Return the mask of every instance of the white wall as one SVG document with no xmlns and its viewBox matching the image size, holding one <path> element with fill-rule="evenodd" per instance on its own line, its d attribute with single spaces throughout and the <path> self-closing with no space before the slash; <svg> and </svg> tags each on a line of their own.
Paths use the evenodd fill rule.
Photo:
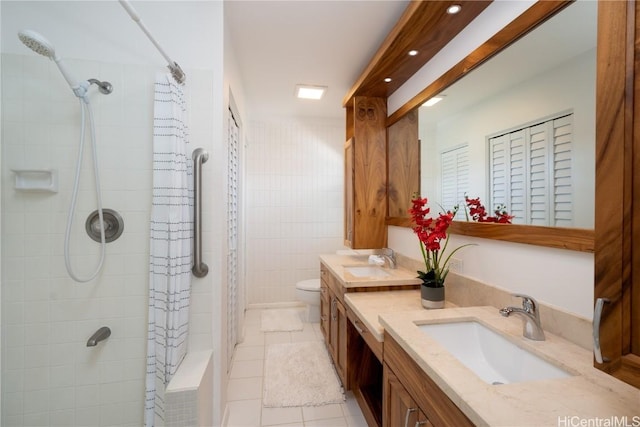
<svg viewBox="0 0 640 427">
<path fill-rule="evenodd" d="M 343 246 L 342 241 L 343 231 L 344 123 L 342 119 L 331 120 L 298 119 L 282 120 L 250 123 L 247 149 L 246 196 L 247 240 L 247 282 L 249 303 L 267 303 L 295 301 L 295 283 L 300 280 L 319 277 L 319 254 L 331 253 Z"/>
<path fill-rule="evenodd" d="M 592 319 L 594 284 L 593 254 L 531 245 L 452 235 L 447 251 L 467 243 L 473 243 L 477 245 L 464 248 L 457 252 L 453 257 L 462 261 L 463 268 L 459 274 L 508 291 L 531 295 L 539 301 L 587 319 Z M 389 226 L 389 246 L 398 252 L 417 260 L 422 260 L 417 238 L 410 228 Z"/>
<path fill-rule="evenodd" d="M 0 196 L 0 235 L 2 235 L 2 201 Z M 2 250 L 0 244 L 0 279 L 2 276 Z M 0 331 L 2 331 L 2 316 L 3 318 L 2 304 L 0 303 Z M 0 175 L 2 172 L 2 154 L 0 149 Z M 2 89 L 1 78 L 0 81 L 0 100 L 2 99 Z M 3 361 L 1 351 L 0 354 L 0 366 L 2 366 Z M 2 117 L 2 104 L 0 101 L 0 118 Z M 2 301 L 2 288 L 0 285 L 0 302 Z M 2 22 L 2 9 L 0 6 L 0 22 Z M 0 71 L 2 68 L 2 55 L 0 55 Z M 0 421 L 2 418 L 2 408 L 0 403 Z M 0 131 L 0 147 L 2 144 L 2 135 Z M 2 380 L 0 375 L 0 391 L 2 388 Z M 1 194 L 1 188 L 0 191 Z"/>
<path fill-rule="evenodd" d="M 165 62 L 117 2 L 2 2 L 2 132 L 3 264 L 12 266 L 2 271 L 3 347 L 3 425 L 141 425 L 144 391 L 148 270 L 148 223 L 150 207 L 153 80 L 157 71 L 166 71 Z M 220 206 L 225 178 L 223 124 L 224 119 L 222 2 L 132 2 L 156 38 L 186 71 L 192 146 L 206 148 L 211 155 L 203 170 L 203 227 L 204 259 L 211 271 L 206 278 L 193 280 L 189 351 L 214 348 L 214 358 L 225 353 L 221 330 L 221 285 L 226 266 L 221 252 L 225 219 Z M 67 278 L 61 251 L 79 130 L 77 102 L 53 63 L 32 53 L 17 41 L 16 33 L 19 28 L 33 28 L 51 40 L 77 77 L 109 80 L 115 86 L 113 95 L 96 95 L 95 110 L 105 206 L 118 210 L 125 218 L 125 233 L 118 241 L 108 244 L 104 273 L 92 283 L 80 286 Z M 93 264 L 98 250 L 80 229 L 93 206 L 90 163 L 86 163 L 76 223 L 72 254 L 80 271 Z M 52 167 L 61 171 L 60 193 L 50 195 L 18 193 L 13 189 L 11 167 Z M 221 418 L 221 378 L 226 372 L 223 362 L 214 364 L 214 417 Z M 103 324 L 111 327 L 113 336 L 93 349 L 85 347 L 86 338 Z"/>
<path fill-rule="evenodd" d="M 509 291 L 527 293 L 540 301 L 589 319 L 592 317 L 594 276 L 593 271 L 593 254 L 482 239 L 469 238 L 465 236 L 454 236 L 450 248 L 466 242 L 478 243 L 478 246 L 463 249 L 456 257 L 460 258 L 464 265 L 462 274 Z M 493 2 L 480 16 L 440 53 L 388 99 L 388 111 L 393 112 L 436 79 L 444 72 L 530 6 L 532 2 Z M 390 226 L 388 230 L 388 244 L 392 249 L 421 261 L 417 238 L 410 229 Z"/>
<path fill-rule="evenodd" d="M 141 420 L 143 402 L 148 282 L 148 222 L 151 198 L 151 131 L 154 67 L 75 60 L 69 63 L 77 70 L 83 69 L 98 78 L 109 79 L 118 91 L 95 102 L 104 206 L 117 210 L 125 220 L 125 232 L 117 241 L 108 244 L 104 270 L 99 278 L 87 284 L 75 284 L 66 274 L 62 252 L 63 236 L 70 197 L 78 140 L 77 102 L 60 82 L 54 65 L 39 58 L 16 55 L 3 55 L 2 86 L 12 89 L 3 91 L 3 229 L 2 245 L 5 266 L 2 284 L 6 323 L 3 328 L 5 361 L 3 368 L 5 409 L 3 421 L 10 425 L 34 425 L 44 421 L 74 425 L 87 425 L 97 419 L 101 425 L 137 425 Z M 98 258 L 98 245 L 88 239 L 84 231 L 84 219 L 95 207 L 89 158 L 85 156 L 83 179 L 76 215 L 71 253 L 74 267 L 82 277 L 92 270 Z M 193 281 L 189 350 L 212 348 L 212 279 Z M 60 191 L 56 194 L 20 193 L 13 189 L 13 168 L 54 168 L 60 173 Z M 192 144 L 212 140 L 206 123 L 198 123 L 197 115 L 208 110 L 192 96 Z M 85 348 L 86 339 L 101 326 L 110 326 L 113 336 L 95 348 Z M 194 87 L 211 87 L 211 74 L 191 70 L 190 77 Z M 204 215 L 211 214 L 214 202 L 205 197 Z M 205 257 L 213 252 L 205 243 Z M 215 234 L 211 227 L 207 227 L 208 237 Z"/>
<path fill-rule="evenodd" d="M 220 248 L 220 252 L 216 254 L 220 269 L 219 286 L 215 293 L 217 304 L 214 308 L 214 313 L 219 313 L 214 319 L 214 339 L 217 344 L 213 347 L 221 349 L 214 356 L 215 381 L 214 386 L 214 419 L 219 423 L 222 419 L 226 399 L 228 376 L 227 351 L 227 323 L 232 313 L 228 313 L 227 270 L 227 262 L 229 250 L 228 244 L 227 221 L 228 178 L 227 173 L 228 156 L 227 147 L 229 108 L 233 108 L 234 116 L 240 127 L 240 183 L 239 207 L 240 223 L 239 227 L 238 268 L 239 273 L 238 284 L 238 308 L 243 318 L 245 305 L 244 258 L 244 247 L 243 243 L 244 227 L 242 220 L 244 205 L 243 201 L 244 145 L 245 134 L 244 123 L 246 104 L 240 72 L 229 33 L 228 25 L 223 22 L 218 22 L 224 39 L 223 64 L 224 68 L 222 89 L 220 94 L 214 94 L 214 99 L 220 99 L 222 135 L 219 140 L 219 149 L 217 153 L 217 164 L 216 168 L 219 172 L 221 180 L 213 183 L 211 189 L 218 189 L 214 202 L 215 208 L 212 212 L 212 219 L 215 219 L 219 230 L 215 242 Z M 238 336 L 241 335 L 242 318 L 240 318 Z"/>
</svg>

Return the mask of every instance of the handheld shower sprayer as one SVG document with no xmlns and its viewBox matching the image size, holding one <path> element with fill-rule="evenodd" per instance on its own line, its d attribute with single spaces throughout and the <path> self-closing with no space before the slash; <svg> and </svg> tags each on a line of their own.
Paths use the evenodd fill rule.
<svg viewBox="0 0 640 427">
<path fill-rule="evenodd" d="M 81 111 L 81 125 L 79 151 L 76 166 L 75 176 L 65 235 L 64 248 L 65 265 L 71 278 L 78 282 L 87 282 L 93 280 L 100 272 L 104 263 L 106 238 L 105 233 L 105 222 L 103 216 L 102 199 L 99 176 L 97 146 L 95 134 L 95 125 L 87 88 L 92 84 L 96 84 L 102 94 L 108 94 L 112 92 L 112 85 L 108 82 L 104 82 L 94 79 L 79 81 L 71 74 L 62 60 L 55 52 L 53 45 L 45 38 L 37 32 L 30 30 L 23 30 L 18 33 L 19 39 L 29 48 L 38 54 L 42 55 L 54 61 L 65 79 L 79 100 Z M 101 251 L 100 259 L 94 271 L 89 277 L 81 278 L 75 274 L 71 265 L 71 260 L 69 248 L 71 232 L 77 200 L 85 141 L 85 118 L 87 114 L 90 127 L 96 196 L 99 220 Z"/>
<path fill-rule="evenodd" d="M 77 97 L 82 98 L 85 102 L 89 101 L 85 97 L 89 86 L 93 83 L 97 84 L 101 93 L 108 94 L 112 92 L 112 87 L 110 83 L 106 82 L 101 82 L 95 79 L 90 79 L 86 81 L 78 81 L 70 72 L 61 58 L 56 54 L 54 46 L 42 35 L 32 30 L 22 30 L 17 34 L 22 43 L 33 51 L 50 59 L 55 62 L 63 76 Z"/>
</svg>

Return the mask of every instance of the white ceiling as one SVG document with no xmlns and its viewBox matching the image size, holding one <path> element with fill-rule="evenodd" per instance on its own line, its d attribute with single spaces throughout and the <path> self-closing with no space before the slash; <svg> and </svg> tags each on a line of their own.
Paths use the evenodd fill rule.
<svg viewBox="0 0 640 427">
<path fill-rule="evenodd" d="M 150 31 L 171 57 L 185 68 L 207 68 L 218 53 L 206 47 L 206 40 L 216 36 L 215 15 L 223 8 L 226 28 L 225 37 L 229 36 L 244 88 L 245 104 L 251 117 L 274 116 L 303 116 L 344 118 L 342 100 L 407 6 L 409 0 L 296 0 L 292 1 L 246 0 L 155 1 L 131 0 L 132 4 Z M 2 53 L 33 54 L 18 42 L 16 35 L 21 28 L 29 28 L 41 33 L 54 44 L 62 57 L 165 66 L 162 58 L 116 0 L 84 1 L 20 1 L 1 0 L 0 5 L 2 20 Z M 314 102 L 294 99 L 294 86 L 299 83 L 329 86 L 324 100 Z"/>
<path fill-rule="evenodd" d="M 298 116 L 344 118 L 342 100 L 407 6 L 408 0 L 296 0 L 292 1 L 250 0 L 160 1 L 132 0 L 133 4 L 152 33 L 169 54 L 184 67 L 207 68 L 217 54 L 206 47 L 204 40 L 215 37 L 216 32 L 211 23 L 220 9 L 224 9 L 225 25 L 244 89 L 245 105 L 250 119 L 271 116 L 291 117 Z M 15 1 L 1 0 L 2 21 L 2 52 L 31 54 L 15 37 L 19 29 L 30 28 L 40 32 L 52 41 L 63 57 L 164 65 L 162 58 L 116 1 Z M 548 58 L 563 58 L 575 53 L 576 43 L 582 50 L 595 46 L 594 28 L 597 2 L 585 0 L 574 3 L 550 22 L 557 21 L 558 32 L 550 39 L 543 39 L 541 44 L 531 43 L 524 52 L 543 50 Z M 508 67 L 498 65 L 471 73 L 470 77 L 492 76 L 491 83 L 478 83 L 468 77 L 459 83 L 467 105 L 473 101 L 472 93 L 498 82 L 512 84 L 536 71 L 532 64 L 518 58 L 511 58 Z M 322 101 L 297 100 L 294 96 L 295 85 L 300 83 L 329 86 L 328 92 Z M 455 92 L 451 87 L 446 101 L 440 105 L 454 104 Z"/>
<path fill-rule="evenodd" d="M 234 0 L 225 2 L 225 20 L 241 74 L 248 113 L 253 118 L 271 116 L 302 116 L 344 118 L 342 99 L 367 65 L 408 4 L 406 0 L 385 1 L 319 0 L 289 1 L 249 1 Z M 295 84 L 307 84 L 328 86 L 328 91 L 321 101 L 299 100 L 294 97 Z"/>
</svg>

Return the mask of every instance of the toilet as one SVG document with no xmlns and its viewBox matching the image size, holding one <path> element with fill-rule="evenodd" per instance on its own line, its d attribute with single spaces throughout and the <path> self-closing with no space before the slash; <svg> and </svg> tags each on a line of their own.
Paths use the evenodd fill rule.
<svg viewBox="0 0 640 427">
<path fill-rule="evenodd" d="M 321 285 L 319 277 L 318 279 L 310 279 L 301 281 L 296 283 L 296 299 L 306 304 L 307 310 L 306 309 L 307 315 L 306 322 L 316 323 L 320 321 L 320 289 Z"/>
</svg>

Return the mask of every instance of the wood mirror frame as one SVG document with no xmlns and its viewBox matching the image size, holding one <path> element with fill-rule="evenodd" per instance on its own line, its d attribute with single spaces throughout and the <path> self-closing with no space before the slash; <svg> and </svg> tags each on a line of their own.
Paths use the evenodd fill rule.
<svg viewBox="0 0 640 427">
<path fill-rule="evenodd" d="M 441 92 L 471 71 L 528 33 L 564 8 L 572 3 L 571 1 L 538 1 L 518 17 L 415 96 L 387 118 L 387 129 L 418 108 L 427 100 Z M 476 237 L 522 243 L 587 252 L 594 252 L 594 229 L 552 227 L 523 225 L 511 225 L 454 221 L 449 229 L 451 233 Z M 386 224 L 407 227 L 411 226 L 409 218 L 388 217 Z"/>
</svg>

